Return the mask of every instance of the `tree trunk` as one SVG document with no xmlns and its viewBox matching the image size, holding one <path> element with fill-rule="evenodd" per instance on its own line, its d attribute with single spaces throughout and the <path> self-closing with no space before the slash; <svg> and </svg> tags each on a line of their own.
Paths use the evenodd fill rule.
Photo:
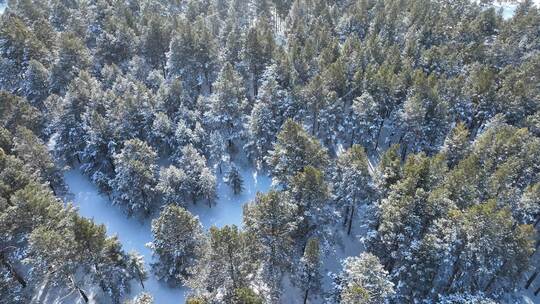
<svg viewBox="0 0 540 304">
<path fill-rule="evenodd" d="M 458 265 L 458 260 L 457 259 L 453 266 L 453 270 L 451 275 L 445 287 L 445 291 L 448 292 L 449 292 L 454 280 L 456 280 L 455 279 L 460 271 L 460 269 Z"/>
<path fill-rule="evenodd" d="M 347 227 L 349 212 L 349 206 L 346 206 L 345 209 L 344 216 L 343 227 Z"/>
<path fill-rule="evenodd" d="M 351 207 L 351 211 L 349 219 L 349 224 L 348 228 L 347 235 L 350 235 L 351 234 L 352 224 L 354 213 L 354 209 L 355 209 L 354 205 L 352 206 Z"/>
<path fill-rule="evenodd" d="M 72 276 L 69 276 L 69 278 L 74 287 L 78 292 L 81 297 L 84 301 L 86 303 L 90 302 L 89 301 L 89 299 L 85 292 L 75 283 L 75 281 Z"/>
<path fill-rule="evenodd" d="M 487 292 L 491 287 L 494 282 L 501 272 L 505 267 L 506 266 L 508 261 L 506 259 L 505 262 L 503 264 L 495 273 L 490 279 L 486 285 L 485 289 L 484 287 L 484 292 Z"/>
<path fill-rule="evenodd" d="M 376 138 L 374 152 L 376 152 L 377 151 L 380 139 L 380 135 L 382 128 L 384 124 L 384 118 L 379 125 L 377 133 L 377 137 Z"/>
<path fill-rule="evenodd" d="M 27 284 L 23 277 L 17 273 L 17 272 L 13 266 L 7 259 L 4 253 L 5 252 L 0 252 L 0 258 L 2 262 L 2 263 L 8 270 L 13 278 L 24 288 L 26 288 Z"/>
<path fill-rule="evenodd" d="M 536 271 L 527 281 L 524 288 L 527 289 L 528 289 L 537 276 L 538 275 L 538 271 Z"/>
<path fill-rule="evenodd" d="M 356 129 L 354 127 L 351 134 L 351 136 L 349 148 L 353 148 L 352 147 L 354 143 L 355 134 L 356 132 L 355 133 Z"/>
<path fill-rule="evenodd" d="M 53 186 L 52 185 L 52 184 L 49 180 L 49 186 L 54 195 L 56 196 L 57 194 Z"/>
<path fill-rule="evenodd" d="M 304 296 L 304 298 L 303 303 L 306 304 L 308 299 L 309 289 L 306 289 Z"/>
</svg>

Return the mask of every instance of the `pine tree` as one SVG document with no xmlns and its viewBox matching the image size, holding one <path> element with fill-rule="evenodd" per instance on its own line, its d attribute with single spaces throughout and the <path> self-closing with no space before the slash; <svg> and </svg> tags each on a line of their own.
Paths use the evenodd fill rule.
<svg viewBox="0 0 540 304">
<path fill-rule="evenodd" d="M 176 286 L 184 283 L 189 277 L 189 269 L 195 265 L 203 247 L 205 239 L 202 227 L 198 219 L 186 210 L 181 207 L 173 205 L 167 205 L 160 214 L 160 216 L 152 221 L 152 228 L 153 240 L 149 245 L 158 260 L 152 265 L 153 271 L 160 280 L 164 280 L 170 284 Z"/>
<path fill-rule="evenodd" d="M 167 114 L 168 117 L 174 120 L 178 112 L 183 106 L 190 105 L 190 98 L 187 93 L 180 79 L 178 78 L 174 78 L 169 81 L 165 82 L 160 86 L 158 91 L 156 95 L 157 105 L 158 109 Z"/>
<path fill-rule="evenodd" d="M 299 242 L 302 252 L 310 237 L 317 237 L 325 243 L 330 241 L 332 232 L 328 230 L 334 225 L 336 219 L 334 210 L 330 203 L 331 194 L 329 185 L 325 182 L 323 173 L 319 170 L 310 166 L 306 166 L 303 171 L 297 173 L 292 179 L 289 192 L 294 204 L 296 205 L 297 217 L 299 220 L 298 229 L 295 236 Z"/>
<path fill-rule="evenodd" d="M 60 46 L 59 51 L 58 58 L 52 68 L 50 76 L 50 90 L 54 93 L 64 93 L 66 89 L 73 79 L 83 71 L 89 67 L 91 61 L 89 51 L 81 40 L 73 33 L 69 33 L 65 32 L 59 39 Z M 79 87 L 79 89 L 83 89 L 83 87 Z"/>
<path fill-rule="evenodd" d="M 39 110 L 29 104 L 26 99 L 20 97 L 9 93 L 5 91 L 0 91 L 0 117 L 1 125 L 12 133 L 15 133 L 18 126 L 23 126 L 30 130 L 36 134 L 40 134 L 44 128 L 44 117 L 39 111 Z"/>
<path fill-rule="evenodd" d="M 322 264 L 320 258 L 320 253 L 319 242 L 315 237 L 308 240 L 303 256 L 300 261 L 295 275 L 298 281 L 298 285 L 304 293 L 303 303 L 306 304 L 310 295 L 316 294 L 321 290 L 321 283 L 322 278 L 321 269 Z"/>
<path fill-rule="evenodd" d="M 156 153 L 144 142 L 138 139 L 130 140 L 124 142 L 124 146 L 120 152 L 114 155 L 115 171 L 116 175 L 112 182 L 112 186 L 114 193 L 114 203 L 120 205 L 126 209 L 129 215 L 136 213 L 150 214 L 155 208 L 154 194 L 157 178 Z"/>
<path fill-rule="evenodd" d="M 206 20 L 202 18 L 193 23 L 191 20 L 183 19 L 179 20 L 178 25 L 173 33 L 173 37 L 170 43 L 170 50 L 167 54 L 167 69 L 170 76 L 179 76 L 182 80 L 189 96 L 195 98 L 201 94 L 208 94 L 212 91 L 211 86 L 214 79 L 217 57 L 217 49 L 215 38 L 210 31 Z"/>
<path fill-rule="evenodd" d="M 343 209 L 343 222 L 347 229 L 348 234 L 351 234 L 352 224 L 354 219 L 355 211 L 361 204 L 370 204 L 375 197 L 376 192 L 374 183 L 369 170 L 369 161 L 366 154 L 361 146 L 355 145 L 338 157 L 334 180 L 335 193 L 338 203 Z"/>
<path fill-rule="evenodd" d="M 268 161 L 274 178 L 279 182 L 286 185 L 292 178 L 295 174 L 301 171 L 308 165 L 320 170 L 324 170 L 328 162 L 327 152 L 316 139 L 308 135 L 304 129 L 300 125 L 289 119 L 286 121 L 278 135 L 277 140 L 272 151 L 270 153 Z"/>
<path fill-rule="evenodd" d="M 216 179 L 211 170 L 206 165 L 206 160 L 192 145 L 188 145 L 181 149 L 181 156 L 176 163 L 178 164 L 178 168 L 182 169 L 186 175 L 185 189 L 189 196 L 194 203 L 200 199 L 204 199 L 211 206 L 216 197 Z"/>
<path fill-rule="evenodd" d="M 387 149 L 382 156 L 376 169 L 375 179 L 378 191 L 381 196 L 385 198 L 391 187 L 391 186 L 395 184 L 402 178 L 402 174 L 401 159 L 399 153 L 400 148 L 399 145 L 393 145 Z"/>
<path fill-rule="evenodd" d="M 210 107 L 209 112 L 205 113 L 205 117 L 209 126 L 214 130 L 220 132 L 223 138 L 227 143 L 229 149 L 234 145 L 234 141 L 239 138 L 244 131 L 244 113 L 243 108 L 246 103 L 246 99 L 242 81 L 239 75 L 229 63 L 226 63 L 220 72 L 214 88 L 214 92 L 210 98 Z"/>
<path fill-rule="evenodd" d="M 110 91 L 115 95 L 108 97 L 115 100 L 107 109 L 106 116 L 108 120 L 114 128 L 120 138 L 124 140 L 136 138 L 147 140 L 151 137 L 152 126 L 155 112 L 153 108 L 155 104 L 155 96 L 144 84 L 131 78 L 118 77 Z"/>
<path fill-rule="evenodd" d="M 81 123 L 86 107 L 91 104 L 92 100 L 100 95 L 100 89 L 97 80 L 93 78 L 86 72 L 82 72 L 69 86 L 67 92 L 61 101 L 58 111 L 51 114 L 54 115 L 53 127 L 58 135 L 55 146 L 55 151 L 69 163 L 81 162 L 81 154 L 84 149 L 86 144 L 85 139 L 85 131 Z"/>
<path fill-rule="evenodd" d="M 368 304 L 383 303 L 393 295 L 394 291 L 394 284 L 390 281 L 388 273 L 380 263 L 377 257 L 369 253 L 363 253 L 358 257 L 350 257 L 344 260 L 343 265 L 343 270 L 339 276 L 340 284 L 338 288 L 340 303 L 349 304 Z"/>
<path fill-rule="evenodd" d="M 455 166 L 467 153 L 468 155 L 468 149 L 470 144 L 468 139 L 469 133 L 464 123 L 458 123 L 451 131 L 445 141 L 443 146 L 441 150 L 446 155 L 448 162 L 448 166 L 451 168 Z"/>
<path fill-rule="evenodd" d="M 278 133 L 287 116 L 293 116 L 295 109 L 291 98 L 287 90 L 284 90 L 278 82 L 277 65 L 271 65 L 266 70 L 262 78 L 262 83 L 248 120 L 248 133 L 249 137 L 246 145 L 248 155 L 260 165 L 265 166 L 267 161 L 265 159 L 268 155 L 268 151 L 270 151 Z"/>
<path fill-rule="evenodd" d="M 174 133 L 173 125 L 169 117 L 165 113 L 161 112 L 157 112 L 154 117 L 152 125 L 152 129 L 149 140 L 154 148 L 158 151 L 158 154 L 164 156 L 169 155 L 172 149 L 172 141 Z"/>
<path fill-rule="evenodd" d="M 252 94 L 249 95 L 254 97 L 258 96 L 259 82 L 266 65 L 269 63 L 274 47 L 274 40 L 268 24 L 265 19 L 259 19 L 255 26 L 253 26 L 248 30 L 245 41 L 245 45 L 243 49 L 243 61 L 247 66 L 248 74 L 249 72 L 248 78 L 251 84 L 250 86 Z"/>
<path fill-rule="evenodd" d="M 131 300 L 125 302 L 124 304 L 154 304 L 154 302 L 153 298 L 150 294 L 146 292 L 143 292 L 141 293 Z"/>
<path fill-rule="evenodd" d="M 22 160 L 38 174 L 43 182 L 48 184 L 55 194 L 62 195 L 66 193 L 66 187 L 64 183 L 61 170 L 57 167 L 43 142 L 31 131 L 24 127 L 21 127 L 17 129 L 14 140 L 13 150 L 20 159 Z"/>
<path fill-rule="evenodd" d="M 225 155 L 225 143 L 222 136 L 220 132 L 216 131 L 212 131 L 210 134 L 208 147 L 209 153 L 209 161 L 214 167 L 214 172 L 217 166 L 217 172 L 222 173 L 222 166 L 224 161 Z"/>
<path fill-rule="evenodd" d="M 231 304 L 262 304 L 264 303 L 262 298 L 258 295 L 251 289 L 246 287 L 242 287 L 244 288 L 239 288 L 235 289 L 234 293 Z"/>
<path fill-rule="evenodd" d="M 47 98 L 48 94 L 48 83 L 49 73 L 47 69 L 39 62 L 35 60 L 31 60 L 25 73 L 24 78 L 25 78 L 23 88 L 25 97 L 30 101 L 32 105 L 39 109 L 44 109 L 43 101 Z"/>
<path fill-rule="evenodd" d="M 438 302 L 442 304 L 463 304 L 467 303 L 484 304 L 496 304 L 497 302 L 492 299 L 481 293 L 476 294 L 460 293 L 454 294 L 441 296 Z"/>
<path fill-rule="evenodd" d="M 171 35 L 169 27 L 166 23 L 166 19 L 158 15 L 154 15 L 149 17 L 148 24 L 143 29 L 143 34 L 141 38 L 141 42 L 143 53 L 149 64 L 155 69 L 160 69 L 165 76 L 166 69 L 166 53 L 169 48 L 169 44 L 171 40 Z"/>
<path fill-rule="evenodd" d="M 353 129 L 353 133 L 351 137 L 351 143 L 361 144 L 361 145 L 375 149 L 379 146 L 377 144 L 379 140 L 378 133 L 380 126 L 384 121 L 380 115 L 380 111 L 379 106 L 368 92 L 364 92 L 361 96 L 354 99 L 352 107 L 353 109 L 354 124 Z"/>
<path fill-rule="evenodd" d="M 243 190 L 243 180 L 235 165 L 232 165 L 227 177 L 226 182 L 232 189 L 234 194 L 236 195 L 240 194 Z"/>
<path fill-rule="evenodd" d="M 540 184 L 536 183 L 538 184 L 531 185 L 526 188 L 520 198 L 517 202 L 516 205 L 512 206 L 512 212 L 515 218 L 519 223 L 526 224 L 532 224 L 537 225 L 538 219 L 537 215 L 540 210 Z"/>
<path fill-rule="evenodd" d="M 533 232 L 531 226 L 517 224 L 513 218 L 509 210 L 498 208 L 494 200 L 473 206 L 463 211 L 455 211 L 450 213 L 448 219 L 442 219 L 433 225 L 433 230 L 427 237 L 432 236 L 438 238 L 430 251 L 438 267 L 430 271 L 436 271 L 433 275 L 433 282 L 438 283 L 434 287 L 434 293 L 443 292 L 450 294 L 456 292 L 462 292 L 471 293 L 484 292 L 488 295 L 495 295 L 510 288 L 517 283 L 520 270 L 527 266 L 528 258 L 533 246 L 530 236 Z M 444 236 L 441 240 L 439 236 Z"/>
<path fill-rule="evenodd" d="M 110 194 L 112 190 L 111 187 L 111 181 L 114 177 L 115 165 L 114 166 L 113 154 L 117 146 L 117 135 L 111 125 L 100 111 L 87 109 L 83 116 L 83 126 L 85 134 L 85 146 L 81 154 L 81 160 L 83 163 L 80 168 L 85 174 L 89 176 L 93 183 L 97 185 L 100 190 L 105 193 Z"/>
<path fill-rule="evenodd" d="M 253 261 L 252 256 L 254 248 L 252 242 L 252 238 L 247 232 L 241 231 L 235 225 L 218 228 L 214 226 L 210 228 L 209 232 L 208 241 L 198 262 L 192 271 L 193 276 L 188 283 L 191 288 L 199 295 L 209 300 L 220 301 L 226 301 L 232 297 L 234 290 L 248 285 L 249 277 L 253 270 Z"/>
<path fill-rule="evenodd" d="M 259 252 L 257 257 L 262 263 L 262 279 L 268 287 L 267 300 L 271 302 L 278 302 L 281 295 L 281 279 L 283 274 L 290 266 L 294 249 L 293 234 L 297 228 L 296 208 L 283 193 L 275 191 L 271 191 L 265 194 L 258 193 L 254 202 L 244 206 L 244 223 L 246 232 L 253 236 L 255 242 Z"/>
<path fill-rule="evenodd" d="M 197 122 L 192 128 L 186 120 L 179 120 L 174 131 L 173 144 L 179 147 L 183 147 L 191 145 L 199 149 L 207 148 L 203 146 L 202 140 L 204 139 L 204 130 L 200 130 L 200 126 Z M 171 157 L 173 160 L 181 156 L 181 150 L 173 152 Z"/>
<path fill-rule="evenodd" d="M 198 184 L 198 195 L 207 202 L 208 206 L 211 207 L 215 202 L 218 197 L 216 190 L 217 184 L 215 176 L 210 169 L 204 168 L 199 177 Z"/>
<path fill-rule="evenodd" d="M 159 175 L 159 180 L 156 189 L 162 198 L 163 205 L 171 205 L 186 206 L 186 201 L 187 197 L 186 193 L 188 189 L 186 184 L 187 182 L 187 175 L 183 170 L 172 165 L 161 169 Z"/>
</svg>

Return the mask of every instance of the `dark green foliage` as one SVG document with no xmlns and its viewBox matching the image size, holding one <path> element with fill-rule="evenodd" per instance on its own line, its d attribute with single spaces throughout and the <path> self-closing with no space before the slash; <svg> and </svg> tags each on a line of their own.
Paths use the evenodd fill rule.
<svg viewBox="0 0 540 304">
<path fill-rule="evenodd" d="M 232 301 L 233 304 L 264 304 L 263 299 L 259 296 L 252 290 L 248 288 L 238 288 L 236 289 L 235 289 Z"/>
</svg>

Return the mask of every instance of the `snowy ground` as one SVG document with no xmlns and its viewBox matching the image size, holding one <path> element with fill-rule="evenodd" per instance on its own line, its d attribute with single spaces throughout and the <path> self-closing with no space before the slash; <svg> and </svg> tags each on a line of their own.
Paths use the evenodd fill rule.
<svg viewBox="0 0 540 304">
<path fill-rule="evenodd" d="M 75 206 L 77 206 L 81 215 L 89 218 L 93 218 L 95 222 L 106 225 L 108 234 L 118 236 L 126 251 L 136 251 L 143 255 L 147 266 L 152 259 L 151 251 L 144 245 L 151 241 L 150 220 L 142 222 L 135 218 L 128 218 L 119 208 L 112 206 L 107 198 L 99 194 L 96 187 L 78 170 L 70 170 L 63 175 L 70 191 L 73 195 L 72 200 Z M 189 208 L 192 213 L 198 215 L 204 227 L 208 228 L 213 225 L 222 226 L 229 224 L 242 225 L 242 206 L 253 199 L 257 191 L 265 192 L 269 190 L 271 183 L 270 178 L 265 175 L 260 175 L 249 169 L 242 169 L 241 173 L 244 180 L 245 191 L 239 196 L 234 196 L 229 188 L 219 176 L 218 191 L 219 198 L 216 205 L 211 208 L 204 204 L 195 205 Z M 146 290 L 154 296 L 155 302 L 159 304 L 184 303 L 187 289 L 177 289 L 171 288 L 157 281 L 151 274 L 149 278 L 145 283 Z M 134 284 L 133 296 L 141 291 L 139 285 Z"/>
</svg>

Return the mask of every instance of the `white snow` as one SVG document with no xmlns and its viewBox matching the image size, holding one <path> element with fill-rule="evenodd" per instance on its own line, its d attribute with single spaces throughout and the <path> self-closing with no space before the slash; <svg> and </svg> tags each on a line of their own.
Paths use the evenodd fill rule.
<svg viewBox="0 0 540 304">
<path fill-rule="evenodd" d="M 518 6 L 518 3 L 516 3 L 509 1 L 504 0 L 502 1 L 498 1 L 494 3 L 494 7 L 497 9 L 502 9 L 502 15 L 504 19 L 508 19 L 512 18 Z M 540 0 L 534 0 L 533 2 L 535 6 L 540 7 Z"/>
<path fill-rule="evenodd" d="M 78 170 L 73 169 L 63 174 L 70 191 L 73 195 L 72 200 L 74 205 L 78 207 L 80 215 L 91 218 L 96 222 L 105 225 L 109 235 L 117 235 L 126 251 L 136 251 L 143 256 L 148 270 L 149 263 L 152 259 L 151 250 L 144 245 L 151 241 L 150 220 L 142 221 L 135 218 L 128 218 L 119 208 L 112 205 L 107 198 L 99 194 L 96 187 Z M 218 176 L 218 203 L 211 208 L 202 203 L 188 208 L 193 214 L 198 215 L 204 227 L 208 228 L 213 225 L 220 226 L 231 224 L 242 225 L 242 206 L 254 198 L 257 191 L 265 192 L 270 189 L 271 181 L 269 177 L 249 169 L 240 169 L 244 182 L 244 190 L 241 195 L 235 196 L 230 189 L 223 181 L 222 176 Z M 156 303 L 164 304 L 175 303 L 184 303 L 188 288 L 172 288 L 157 281 L 155 277 L 149 271 L 149 278 L 145 283 L 146 291 L 153 295 Z M 130 296 L 134 296 L 140 292 L 141 288 L 138 284 L 134 284 L 134 289 Z"/>
</svg>

